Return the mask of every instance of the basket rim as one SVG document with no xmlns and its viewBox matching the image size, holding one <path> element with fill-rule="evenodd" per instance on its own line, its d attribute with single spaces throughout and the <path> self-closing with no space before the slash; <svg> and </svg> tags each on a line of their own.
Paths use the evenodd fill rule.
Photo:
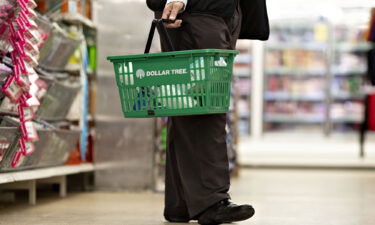
<svg viewBox="0 0 375 225">
<path fill-rule="evenodd" d="M 118 56 L 108 56 L 107 59 L 108 60 L 112 62 L 118 60 L 128 59 L 149 58 L 159 57 L 170 56 L 174 56 L 178 55 L 179 56 L 195 54 L 217 53 L 224 54 L 232 54 L 236 55 L 240 52 L 236 50 L 218 49 L 197 49 L 195 50 L 185 50 L 181 51 L 163 52 L 154 53 L 142 54 L 122 55 Z"/>
</svg>

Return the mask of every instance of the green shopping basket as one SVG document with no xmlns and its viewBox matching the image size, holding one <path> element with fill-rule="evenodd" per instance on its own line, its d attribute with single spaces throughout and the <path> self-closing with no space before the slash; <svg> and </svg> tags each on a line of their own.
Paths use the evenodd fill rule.
<svg viewBox="0 0 375 225">
<path fill-rule="evenodd" d="M 230 94 L 234 56 L 239 52 L 232 50 L 208 49 L 202 50 L 172 51 L 173 52 L 154 53 L 134 55 L 114 56 L 107 57 L 113 64 L 124 116 L 128 118 L 137 118 L 170 116 L 224 113 L 228 112 L 230 103 Z M 168 39 L 171 50 L 173 47 L 162 23 L 165 20 L 154 20 L 146 47 L 145 53 L 149 51 L 156 26 L 160 24 L 161 30 Z"/>
</svg>

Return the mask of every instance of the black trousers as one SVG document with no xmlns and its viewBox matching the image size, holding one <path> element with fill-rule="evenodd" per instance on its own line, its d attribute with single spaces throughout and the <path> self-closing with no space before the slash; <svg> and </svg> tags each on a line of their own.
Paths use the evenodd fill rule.
<svg viewBox="0 0 375 225">
<path fill-rule="evenodd" d="M 168 121 L 168 129 L 166 175 L 165 205 L 164 214 L 170 217 L 185 217 L 193 218 L 214 204 L 224 199 L 230 198 L 228 192 L 230 185 L 230 177 L 228 163 L 226 136 L 226 114 L 213 114 L 209 115 L 185 116 L 170 117 Z M 171 38 L 172 42 L 177 50 L 188 50 L 197 47 L 201 49 L 215 48 L 218 49 L 234 49 L 239 34 L 241 17 L 240 11 L 238 7 L 233 18 L 225 19 L 213 15 L 193 13 L 183 13 L 182 20 L 190 24 L 192 32 L 198 46 L 194 46 L 191 38 L 186 28 L 174 29 L 168 29 L 168 33 Z M 162 51 L 168 51 L 165 37 L 161 37 Z"/>
</svg>

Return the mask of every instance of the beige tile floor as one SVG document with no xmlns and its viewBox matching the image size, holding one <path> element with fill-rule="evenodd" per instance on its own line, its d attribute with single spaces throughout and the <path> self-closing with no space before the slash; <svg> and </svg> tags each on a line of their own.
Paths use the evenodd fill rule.
<svg viewBox="0 0 375 225">
<path fill-rule="evenodd" d="M 236 202 L 243 203 L 249 202 L 253 204 L 257 212 L 253 219 L 238 224 L 263 225 L 375 225 L 375 171 L 347 171 L 291 170 L 280 170 L 252 169 L 250 170 L 242 170 L 240 179 L 233 180 L 231 192 L 233 198 Z M 29 206 L 25 204 L 0 206 L 0 224 L 28 225 L 33 224 L 71 224 L 110 225 L 114 224 L 135 225 L 166 225 L 162 218 L 163 198 L 162 194 L 154 194 L 149 192 L 129 193 L 93 193 L 70 194 L 66 199 L 59 199 L 55 197 L 41 198 L 36 206 Z"/>
</svg>

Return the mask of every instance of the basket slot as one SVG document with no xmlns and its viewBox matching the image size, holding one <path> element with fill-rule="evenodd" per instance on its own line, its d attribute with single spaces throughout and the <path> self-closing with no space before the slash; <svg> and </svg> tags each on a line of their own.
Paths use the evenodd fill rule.
<svg viewBox="0 0 375 225">
<path fill-rule="evenodd" d="M 180 84 L 177 84 L 176 87 L 176 96 L 177 108 L 180 109 L 182 108 L 181 93 Z"/>
<path fill-rule="evenodd" d="M 171 89 L 171 96 L 170 94 L 172 102 L 172 107 L 173 109 L 177 109 L 178 107 L 177 108 L 176 95 L 176 91 L 175 86 L 174 84 L 170 85 Z"/>
</svg>

